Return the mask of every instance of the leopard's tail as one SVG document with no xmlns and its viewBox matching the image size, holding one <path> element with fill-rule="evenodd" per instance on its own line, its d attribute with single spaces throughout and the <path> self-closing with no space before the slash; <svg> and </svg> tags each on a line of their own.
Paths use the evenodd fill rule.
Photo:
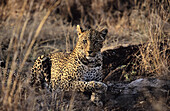
<svg viewBox="0 0 170 111">
<path fill-rule="evenodd" d="M 49 57 L 47 56 L 42 55 L 38 57 L 34 63 L 34 64 L 31 70 L 32 72 L 30 81 L 30 85 L 33 87 L 35 87 L 35 90 L 38 91 L 45 88 L 45 87 L 49 87 L 51 76 L 51 61 Z"/>
</svg>

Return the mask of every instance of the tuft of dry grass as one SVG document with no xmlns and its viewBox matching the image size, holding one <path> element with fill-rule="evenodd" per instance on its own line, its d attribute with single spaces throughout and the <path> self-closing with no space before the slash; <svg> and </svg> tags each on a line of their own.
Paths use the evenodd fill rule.
<svg viewBox="0 0 170 111">
<path fill-rule="evenodd" d="M 149 9 L 150 7 L 150 3 L 147 2 L 143 4 L 148 8 L 148 9 L 145 10 L 150 10 L 150 12 L 148 16 L 148 20 L 145 20 L 140 28 L 140 29 L 146 36 L 148 40 L 146 41 L 148 42 L 141 41 L 142 46 L 140 48 L 139 55 L 137 56 L 138 60 L 137 61 L 138 63 L 135 63 L 135 66 L 134 68 L 139 71 L 140 74 L 149 74 L 157 76 L 163 76 L 167 77 L 168 76 L 170 72 L 169 67 L 169 49 L 170 51 L 169 42 L 169 36 L 164 29 L 166 23 L 168 23 L 170 15 L 168 13 L 169 7 L 166 7 L 166 2 L 169 2 L 167 1 L 157 1 L 154 3 L 155 5 L 152 10 Z M 138 64 L 138 66 L 136 66 L 136 64 Z"/>
<path fill-rule="evenodd" d="M 13 31 L 12 36 L 10 39 L 10 42 L 8 48 L 8 52 L 6 60 L 6 65 L 2 75 L 2 89 L 3 101 L 1 104 L 6 107 L 3 108 L 7 109 L 6 108 L 10 110 L 15 109 L 17 109 L 18 103 L 20 100 L 20 96 L 22 85 L 21 77 L 21 73 L 23 69 L 34 44 L 45 22 L 52 11 L 59 5 L 61 1 L 60 0 L 56 2 L 53 6 L 50 7 L 46 14 L 43 18 L 38 27 L 36 30 L 34 35 L 31 34 L 30 36 L 32 39 L 28 46 L 28 48 L 25 48 L 23 51 L 23 46 L 24 48 L 26 44 L 24 42 L 23 44 L 25 31 L 29 20 L 30 20 L 30 12 L 31 12 L 34 1 L 34 0 L 31 1 L 29 5 L 30 5 L 29 9 L 30 10 L 26 11 L 27 2 L 28 2 L 27 0 L 23 2 L 22 8 L 20 14 L 19 12 L 19 17 L 16 21 L 15 27 Z M 22 21 L 24 18 L 24 13 L 27 13 L 26 18 L 26 19 L 23 23 Z M 12 59 L 11 63 L 10 61 L 10 56 L 13 56 Z M 8 67 L 10 67 L 10 71 L 8 73 Z M 14 74 L 15 72 L 15 76 L 14 78 Z M 24 57 L 23 55 L 24 52 Z"/>
</svg>

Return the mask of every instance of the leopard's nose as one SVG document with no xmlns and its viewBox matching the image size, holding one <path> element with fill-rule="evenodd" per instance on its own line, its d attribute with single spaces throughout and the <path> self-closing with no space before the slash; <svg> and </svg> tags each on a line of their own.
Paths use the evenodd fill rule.
<svg viewBox="0 0 170 111">
<path fill-rule="evenodd" d="M 89 55 L 90 54 L 94 51 L 88 51 Z"/>
</svg>

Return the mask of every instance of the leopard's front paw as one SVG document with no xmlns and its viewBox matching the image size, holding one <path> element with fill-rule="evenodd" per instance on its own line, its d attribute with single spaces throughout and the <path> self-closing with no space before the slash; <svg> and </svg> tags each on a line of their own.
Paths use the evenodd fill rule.
<svg viewBox="0 0 170 111">
<path fill-rule="evenodd" d="M 92 92 L 91 99 L 92 102 L 96 105 L 100 107 L 103 107 L 103 102 L 101 100 L 101 94 L 96 93 Z"/>
<path fill-rule="evenodd" d="M 108 87 L 107 86 L 107 85 L 101 82 L 97 82 L 95 85 L 95 90 L 96 88 L 95 92 L 100 93 L 105 93 L 106 92 Z"/>
</svg>

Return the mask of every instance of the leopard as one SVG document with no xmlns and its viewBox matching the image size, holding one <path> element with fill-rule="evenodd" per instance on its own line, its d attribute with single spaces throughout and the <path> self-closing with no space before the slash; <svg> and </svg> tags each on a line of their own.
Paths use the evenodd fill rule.
<svg viewBox="0 0 170 111">
<path fill-rule="evenodd" d="M 99 31 L 98 31 L 94 29 L 83 30 L 80 26 L 81 25 L 77 25 L 77 34 L 78 36 L 76 45 L 72 52 L 68 53 L 64 52 L 60 52 L 50 53 L 46 55 L 42 55 L 37 58 L 32 68 L 32 73 L 30 83 L 31 85 L 36 87 L 37 90 L 47 88 L 54 90 L 58 89 L 62 91 L 68 91 L 91 92 L 91 101 L 98 105 L 102 105 L 101 96 L 101 94 L 106 92 L 107 90 L 107 86 L 106 84 L 102 82 L 103 76 L 102 68 L 103 64 L 103 57 L 101 53 L 101 50 L 103 46 L 103 43 L 105 39 L 108 32 L 108 29 L 104 28 L 103 30 Z"/>
</svg>

